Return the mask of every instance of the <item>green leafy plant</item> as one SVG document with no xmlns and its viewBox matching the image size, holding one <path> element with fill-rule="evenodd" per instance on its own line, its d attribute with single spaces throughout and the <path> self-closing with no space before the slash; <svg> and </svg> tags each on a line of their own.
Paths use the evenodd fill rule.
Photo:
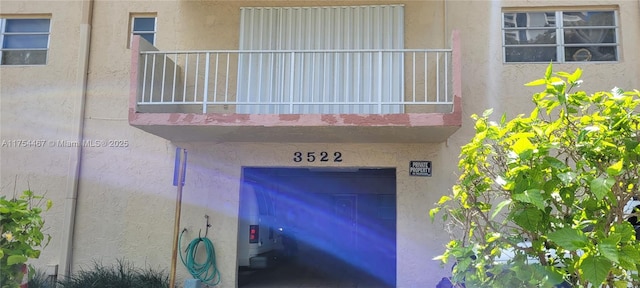
<svg viewBox="0 0 640 288">
<path fill-rule="evenodd" d="M 44 225 L 44 221 L 41 216 L 43 210 L 40 206 L 44 200 L 43 196 L 35 195 L 31 190 L 27 190 L 18 198 L 12 199 L 8 199 L 4 196 L 0 197 L 0 287 L 18 287 L 19 283 L 17 278 L 22 275 L 21 268 L 26 263 L 29 258 L 38 258 L 41 252 L 40 248 L 44 248 L 50 239 L 50 236 L 43 234 L 42 230 Z M 52 202 L 47 199 L 45 210 L 50 209 Z"/>
<path fill-rule="evenodd" d="M 640 95 L 638 90 L 626 92 L 616 88 L 609 92 L 598 92 L 590 95 L 583 91 L 574 91 L 579 85 L 582 71 L 554 73 L 550 64 L 543 78 L 526 84 L 530 86 L 542 85 L 545 90 L 532 96 L 535 106 L 529 115 L 520 115 L 508 121 L 504 114 L 498 122 L 490 120 L 492 110 L 487 110 L 482 116 L 472 115 L 475 122 L 475 135 L 461 150 L 459 164 L 460 176 L 450 195 L 442 197 L 430 212 L 431 220 L 440 214 L 446 225 L 456 227 L 451 229 L 452 238 L 442 255 L 436 258 L 444 264 L 454 258 L 452 283 L 465 283 L 467 287 L 552 287 L 560 284 L 575 287 L 639 287 L 640 245 L 633 227 L 627 220 L 631 216 L 623 211 L 625 204 L 639 195 L 640 165 L 640 116 L 637 111 Z"/>
<path fill-rule="evenodd" d="M 111 288 L 115 287 L 138 288 L 164 288 L 169 287 L 169 279 L 168 274 L 163 271 L 156 271 L 149 268 L 145 269 L 141 269 L 137 268 L 132 264 L 123 260 L 118 260 L 117 264 L 110 266 L 106 266 L 99 263 L 95 262 L 93 268 L 89 270 L 82 270 L 77 273 L 58 282 L 58 287 L 63 288 Z"/>
<path fill-rule="evenodd" d="M 48 276 L 44 271 L 40 270 L 34 270 L 32 274 L 29 278 L 27 287 L 30 288 L 54 288 L 55 286 L 55 281 Z"/>
</svg>

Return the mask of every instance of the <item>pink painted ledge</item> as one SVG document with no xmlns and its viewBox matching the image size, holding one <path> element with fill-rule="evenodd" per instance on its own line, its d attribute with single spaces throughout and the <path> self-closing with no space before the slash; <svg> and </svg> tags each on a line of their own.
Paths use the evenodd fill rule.
<svg viewBox="0 0 640 288">
<path fill-rule="evenodd" d="M 455 95 L 453 103 L 453 111 L 449 113 L 422 113 L 388 114 L 384 115 L 376 114 L 232 114 L 163 113 L 139 113 L 135 111 L 135 106 L 129 108 L 129 123 L 133 126 L 155 125 L 168 126 L 266 126 L 270 127 L 303 126 L 313 127 L 318 126 L 366 126 L 370 127 L 383 126 L 427 127 L 442 126 L 458 126 L 462 125 L 461 98 Z"/>
</svg>

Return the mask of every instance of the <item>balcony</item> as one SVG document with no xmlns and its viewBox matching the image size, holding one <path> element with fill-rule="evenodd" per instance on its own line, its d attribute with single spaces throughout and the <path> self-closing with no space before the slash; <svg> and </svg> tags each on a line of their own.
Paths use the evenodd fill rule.
<svg viewBox="0 0 640 288">
<path fill-rule="evenodd" d="M 308 142 L 411 143 L 444 141 L 461 126 L 460 60 L 457 33 L 453 33 L 451 49 L 338 50 L 219 50 L 197 51 L 160 51 L 141 38 L 135 37 L 132 46 L 132 65 L 129 122 L 133 126 L 172 141 L 260 142 Z"/>
</svg>

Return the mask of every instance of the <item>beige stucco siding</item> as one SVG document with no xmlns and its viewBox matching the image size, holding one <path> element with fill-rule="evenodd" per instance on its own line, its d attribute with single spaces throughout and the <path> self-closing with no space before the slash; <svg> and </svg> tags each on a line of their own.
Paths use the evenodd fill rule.
<svg viewBox="0 0 640 288">
<path fill-rule="evenodd" d="M 47 66 L 1 66 L 0 71 L 0 139 L 4 144 L 0 149 L 0 195 L 20 195 L 23 190 L 30 189 L 52 200 L 55 205 L 45 215 L 47 231 L 53 237 L 48 247 L 42 251 L 40 263 L 47 264 L 57 262 L 61 240 L 61 230 L 64 208 L 65 188 L 67 184 L 69 157 L 73 150 L 58 144 L 58 140 L 62 141 L 76 139 L 70 124 L 75 122 L 78 116 L 74 113 L 75 108 L 72 104 L 80 93 L 76 83 L 79 37 L 80 6 L 78 2 L 70 2 L 65 5 L 53 5 L 48 1 L 3 1 L 0 7 L 0 17 L 51 18 L 51 30 Z"/>
</svg>

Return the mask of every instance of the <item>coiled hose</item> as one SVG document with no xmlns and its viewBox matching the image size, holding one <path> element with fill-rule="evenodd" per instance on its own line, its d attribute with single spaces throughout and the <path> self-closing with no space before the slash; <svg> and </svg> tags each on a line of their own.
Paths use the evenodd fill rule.
<svg viewBox="0 0 640 288">
<path fill-rule="evenodd" d="M 220 283 L 220 274 L 217 268 L 216 263 L 215 251 L 213 243 L 207 238 L 198 237 L 191 241 L 185 250 L 186 260 L 181 250 L 179 252 L 181 260 L 190 274 L 196 279 L 198 279 L 208 286 L 215 286 Z M 202 242 L 206 250 L 206 257 L 203 262 L 199 262 L 195 259 L 198 254 L 198 248 L 201 242 Z M 179 243 L 182 243 L 182 237 L 186 229 L 184 229 L 180 234 Z"/>
</svg>

